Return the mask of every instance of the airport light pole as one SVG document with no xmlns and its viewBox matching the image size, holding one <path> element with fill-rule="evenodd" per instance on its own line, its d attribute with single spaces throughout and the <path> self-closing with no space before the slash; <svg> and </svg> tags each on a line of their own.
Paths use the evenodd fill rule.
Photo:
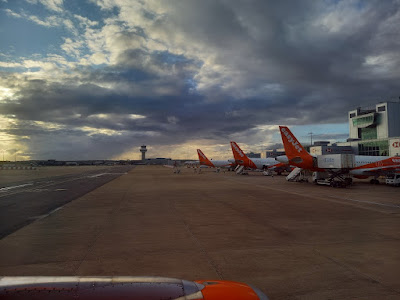
<svg viewBox="0 0 400 300">
<path fill-rule="evenodd" d="M 310 146 L 312 146 L 312 138 L 313 132 L 310 132 L 308 133 L 310 136 L 311 141 Z"/>
</svg>

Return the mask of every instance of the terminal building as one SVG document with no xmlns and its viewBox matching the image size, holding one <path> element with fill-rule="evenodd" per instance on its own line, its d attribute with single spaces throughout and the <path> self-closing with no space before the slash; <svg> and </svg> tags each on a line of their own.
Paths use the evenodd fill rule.
<svg viewBox="0 0 400 300">
<path fill-rule="evenodd" d="M 392 102 L 388 101 L 379 103 L 374 106 L 363 108 L 359 107 L 355 110 L 349 111 L 348 115 L 349 127 L 349 137 L 346 142 L 338 143 L 335 145 L 340 146 L 347 146 L 352 148 L 354 154 L 373 156 L 400 156 L 400 102 Z"/>
<path fill-rule="evenodd" d="M 306 150 L 315 155 L 338 154 L 351 154 L 371 156 L 400 156 L 400 102 L 389 101 L 379 103 L 373 106 L 363 108 L 359 107 L 356 109 L 348 112 L 349 133 L 349 137 L 346 142 L 339 142 L 331 144 L 329 141 L 316 141 L 310 146 L 305 146 Z M 266 157 L 275 157 L 285 154 L 284 149 L 279 149 L 275 150 L 266 150 Z"/>
<path fill-rule="evenodd" d="M 273 149 L 271 150 L 266 150 L 265 157 L 268 158 L 274 158 L 278 156 L 285 155 L 285 150 L 283 149 Z"/>
<path fill-rule="evenodd" d="M 336 143 L 332 144 L 331 145 L 329 141 L 316 141 L 310 148 L 309 152 L 312 154 L 316 155 L 337 154 L 354 154 L 355 152 L 351 146 L 347 145 L 337 145 Z"/>
<path fill-rule="evenodd" d="M 248 152 L 250 153 L 245 153 L 248 158 L 261 158 L 261 153 L 260 153 Z"/>
</svg>

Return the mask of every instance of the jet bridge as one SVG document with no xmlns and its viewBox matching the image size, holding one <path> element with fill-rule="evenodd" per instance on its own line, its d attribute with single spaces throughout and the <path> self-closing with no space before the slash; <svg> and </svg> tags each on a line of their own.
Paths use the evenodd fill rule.
<svg viewBox="0 0 400 300">
<path fill-rule="evenodd" d="M 313 173 L 312 177 L 312 181 L 317 184 L 328 185 L 334 187 L 346 187 L 352 183 L 352 179 L 348 175 L 350 170 L 355 167 L 355 154 L 329 154 L 327 155 L 320 155 L 313 158 L 314 164 L 314 168 L 322 170 Z M 308 172 L 304 172 L 302 169 L 297 167 L 285 178 L 289 181 L 294 181 L 299 182 L 308 181 Z"/>
<path fill-rule="evenodd" d="M 326 155 L 321 155 L 317 156 L 317 167 L 321 169 L 334 170 L 349 170 L 355 167 L 355 155 L 353 154 L 330 154 Z"/>
</svg>

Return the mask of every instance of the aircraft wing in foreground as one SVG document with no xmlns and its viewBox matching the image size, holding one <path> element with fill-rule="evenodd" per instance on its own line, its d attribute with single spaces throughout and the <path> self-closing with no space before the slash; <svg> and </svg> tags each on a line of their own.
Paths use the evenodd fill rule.
<svg viewBox="0 0 400 300">
<path fill-rule="evenodd" d="M 50 300 L 69 299 L 92 300 L 96 299 L 109 300 L 119 299 L 124 300 L 160 300 L 164 299 L 179 300 L 195 300 L 199 299 L 212 300 L 228 299 L 233 300 L 268 300 L 267 296 L 258 289 L 250 285 L 231 281 L 209 280 L 188 281 L 179 279 L 158 277 L 135 277 L 123 276 L 121 277 L 0 277 L 0 299 L 33 299 Z"/>
</svg>

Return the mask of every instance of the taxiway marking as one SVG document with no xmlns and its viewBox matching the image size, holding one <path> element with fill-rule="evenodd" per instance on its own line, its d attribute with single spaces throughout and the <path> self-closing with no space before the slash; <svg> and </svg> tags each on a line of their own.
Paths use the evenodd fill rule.
<svg viewBox="0 0 400 300">
<path fill-rule="evenodd" d="M 269 186 L 256 184 L 254 185 L 247 182 L 239 181 L 243 184 L 251 185 L 256 187 L 265 188 L 281 192 L 283 192 L 304 197 L 312 198 L 325 201 L 350 205 L 360 208 L 377 212 L 388 214 L 392 214 L 394 212 L 389 212 L 376 209 L 369 207 L 362 206 L 354 204 L 357 203 L 364 203 L 366 204 L 387 207 L 391 208 L 400 209 L 399 205 L 388 204 L 375 202 L 371 201 L 366 201 L 347 198 L 336 197 L 330 196 L 318 196 L 312 195 L 291 191 L 275 188 Z M 238 181 L 240 180 L 229 178 L 229 180 Z M 354 203 L 349 203 L 349 201 L 356 202 Z M 328 197 L 332 198 L 334 199 L 328 199 Z M 338 200 L 333 200 L 336 198 Z"/>
</svg>

